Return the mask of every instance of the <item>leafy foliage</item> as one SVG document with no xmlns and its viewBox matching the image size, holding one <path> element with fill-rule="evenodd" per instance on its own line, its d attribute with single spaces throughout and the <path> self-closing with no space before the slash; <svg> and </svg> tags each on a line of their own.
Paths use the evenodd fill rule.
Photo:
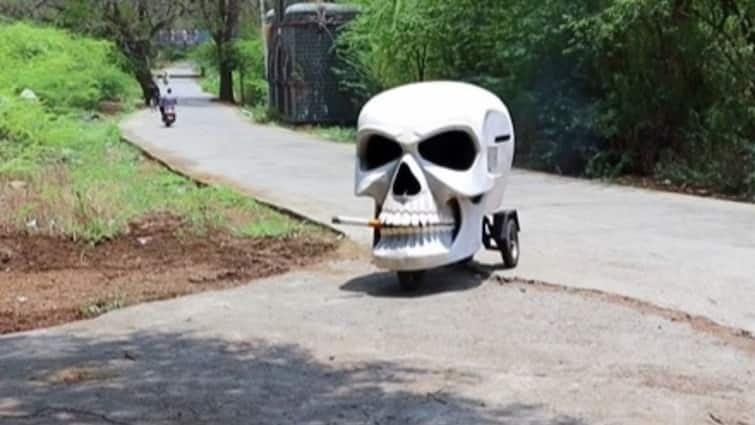
<svg viewBox="0 0 755 425">
<path fill-rule="evenodd" d="M 339 51 L 347 65 L 339 70 L 347 87 L 364 99 L 381 90 L 412 81 L 435 79 L 457 79 L 473 82 L 493 90 L 508 103 L 515 115 L 521 158 L 532 166 L 564 173 L 608 177 L 626 173 L 651 175 L 732 193 L 754 193 L 755 157 L 755 48 L 755 0 L 514 0 L 505 2 L 470 0 L 359 0 L 363 12 L 340 40 Z"/>
<path fill-rule="evenodd" d="M 60 31 L 34 27 L 26 24 L 0 25 L 0 93 L 15 96 L 25 89 L 32 89 L 45 105 L 52 108 L 72 108 L 95 109 L 101 100 L 122 100 L 132 95 L 134 87 L 130 78 L 115 64 L 119 59 L 117 53 L 108 42 L 79 37 Z"/>
<path fill-rule="evenodd" d="M 234 71 L 233 79 L 239 82 L 234 88 L 234 98 L 239 100 L 241 104 L 254 106 L 266 103 L 268 94 L 268 85 L 265 77 L 264 46 L 258 32 L 252 28 L 241 37 L 235 41 L 232 47 L 232 59 Z M 218 94 L 220 89 L 220 76 L 217 71 L 219 58 L 216 43 L 206 43 L 197 47 L 191 54 L 192 59 L 206 69 L 214 70 L 203 80 L 203 88 L 209 92 Z"/>
<path fill-rule="evenodd" d="M 205 26 L 211 33 L 216 49 L 216 61 L 219 79 L 219 99 L 228 102 L 234 102 L 233 72 L 237 65 L 237 47 L 234 39 L 237 34 L 241 20 L 241 15 L 245 9 L 243 0 L 195 0 L 197 13 Z"/>
<path fill-rule="evenodd" d="M 76 115 L 82 115 L 84 109 L 96 109 L 102 100 L 127 100 L 135 94 L 135 86 L 131 78 L 114 65 L 115 55 L 112 47 L 109 43 L 71 35 L 63 31 L 41 28 L 25 24 L 0 24 L 0 174 L 24 177 L 45 161 L 68 161 L 73 146 L 63 147 L 69 144 L 90 142 L 76 122 Z M 39 100 L 23 100 L 18 96 L 26 89 L 33 91 Z"/>
<path fill-rule="evenodd" d="M 264 58 L 264 44 L 262 40 L 256 32 L 236 41 L 235 48 L 237 57 L 238 69 L 241 78 L 243 74 L 243 84 L 238 85 L 241 92 L 239 98 L 242 99 L 244 104 L 255 105 L 267 102 L 268 90 Z"/>
</svg>

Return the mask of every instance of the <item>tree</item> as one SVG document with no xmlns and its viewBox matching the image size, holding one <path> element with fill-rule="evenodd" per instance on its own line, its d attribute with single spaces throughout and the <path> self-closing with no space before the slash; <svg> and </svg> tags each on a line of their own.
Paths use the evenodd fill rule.
<svg viewBox="0 0 755 425">
<path fill-rule="evenodd" d="M 150 88 L 153 83 L 152 70 L 152 62 L 157 53 L 156 39 L 159 32 L 170 27 L 175 21 L 186 12 L 186 2 L 179 0 L 165 1 L 143 0 L 124 1 L 120 0 L 79 0 L 98 14 L 101 18 L 101 24 L 92 23 L 94 32 L 112 39 L 129 60 L 132 70 L 142 89 L 145 99 L 149 98 Z"/>
<path fill-rule="evenodd" d="M 234 49 L 234 38 L 238 33 L 242 10 L 242 0 L 197 0 L 197 4 L 203 23 L 210 32 L 215 43 L 218 71 L 220 79 L 219 97 L 221 101 L 234 102 L 233 83 L 233 71 L 236 66 L 236 61 Z"/>
</svg>

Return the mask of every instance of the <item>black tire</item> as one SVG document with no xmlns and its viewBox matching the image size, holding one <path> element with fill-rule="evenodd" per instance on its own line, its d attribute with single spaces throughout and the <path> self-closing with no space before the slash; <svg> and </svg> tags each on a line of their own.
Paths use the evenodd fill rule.
<svg viewBox="0 0 755 425">
<path fill-rule="evenodd" d="M 500 249 L 503 261 L 505 267 L 511 269 L 515 268 L 518 264 L 520 254 L 519 237 L 518 238 L 519 230 L 517 224 L 514 220 L 507 220 L 504 231 L 502 240 L 499 247 Z"/>
<path fill-rule="evenodd" d="M 409 271 L 405 272 L 397 272 L 398 280 L 401 287 L 404 291 L 410 292 L 414 292 L 418 290 L 421 286 L 422 281 L 424 276 L 424 271 Z"/>
</svg>

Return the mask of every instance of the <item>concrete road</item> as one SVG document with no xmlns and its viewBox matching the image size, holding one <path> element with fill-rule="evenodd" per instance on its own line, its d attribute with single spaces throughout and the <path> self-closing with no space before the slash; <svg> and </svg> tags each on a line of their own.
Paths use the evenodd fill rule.
<svg viewBox="0 0 755 425">
<path fill-rule="evenodd" d="M 614 293 L 711 319 L 722 324 L 755 332 L 755 205 L 744 204 L 622 187 L 517 170 L 512 178 L 507 195 L 508 206 L 519 209 L 523 226 L 521 266 L 509 275 Z M 122 126 L 129 139 L 176 168 L 205 180 L 226 183 L 262 199 L 322 222 L 328 222 L 333 215 L 369 216 L 372 212 L 371 201 L 353 197 L 354 146 L 327 142 L 284 129 L 253 125 L 234 108 L 212 103 L 193 80 L 173 78 L 171 83 L 180 100 L 177 127 L 170 129 L 161 128 L 158 116 L 148 111 L 137 113 Z M 365 245 L 369 243 L 370 233 L 361 229 L 341 228 L 353 239 Z M 477 260 L 490 265 L 501 260 L 496 253 L 481 253 Z"/>
<path fill-rule="evenodd" d="M 427 424 L 589 425 L 594 424 L 755 425 L 755 341 L 708 322 L 689 320 L 675 313 L 601 294 L 540 285 L 508 284 L 463 270 L 442 270 L 428 275 L 433 288 L 409 298 L 399 291 L 391 275 L 379 273 L 360 260 L 341 259 L 315 268 L 257 282 L 241 288 L 128 308 L 94 320 L 41 331 L 0 337 L 0 425 L 97 424 L 347 424 L 388 425 Z"/>
</svg>

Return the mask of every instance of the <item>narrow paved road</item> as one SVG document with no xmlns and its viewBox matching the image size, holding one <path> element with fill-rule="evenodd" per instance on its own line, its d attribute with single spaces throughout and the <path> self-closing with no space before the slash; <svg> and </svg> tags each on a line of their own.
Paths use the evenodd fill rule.
<svg viewBox="0 0 755 425">
<path fill-rule="evenodd" d="M 429 275 L 436 289 L 408 298 L 398 291 L 392 277 L 376 272 L 361 261 L 342 260 L 230 290 L 128 308 L 96 319 L 48 330 L 0 337 L 0 425 L 180 424 L 341 425 L 487 425 L 631 425 L 755 425 L 755 341 L 592 294 L 575 294 L 552 288 L 485 281 L 460 269 Z"/>
<path fill-rule="evenodd" d="M 393 276 L 373 269 L 359 253 L 345 252 L 325 264 L 252 283 L 244 287 L 127 308 L 95 319 L 54 328 L 0 337 L 0 425 L 99 424 L 299 424 L 393 425 L 420 424 L 591 425 L 596 424 L 755 425 L 755 340 L 739 330 L 657 306 L 664 305 L 708 315 L 723 323 L 752 328 L 753 207 L 621 188 L 519 172 L 512 183 L 510 201 L 523 212 L 527 249 L 520 275 L 566 283 L 572 287 L 517 283 L 461 268 L 431 271 L 426 289 L 410 297 L 398 290 Z M 366 213 L 370 203 L 352 200 L 352 148 L 315 140 L 297 133 L 249 125 L 235 110 L 210 103 L 193 82 L 173 80 L 181 99 L 178 128 L 163 130 L 152 112 L 139 112 L 125 124 L 128 136 L 171 164 L 211 180 L 224 181 L 323 221 L 335 213 Z M 580 285 L 650 300 L 643 303 L 604 292 L 573 289 Z M 349 233 L 360 243 L 366 242 L 365 234 Z"/>
<path fill-rule="evenodd" d="M 518 209 L 523 223 L 521 266 L 512 273 L 519 277 L 618 294 L 712 319 L 722 324 L 755 332 L 755 205 L 751 205 L 622 187 L 518 170 L 509 185 L 508 205 Z M 354 151 L 352 146 L 328 142 L 284 129 L 253 125 L 235 109 L 212 103 L 192 79 L 173 79 L 172 85 L 180 98 L 178 126 L 169 130 L 161 127 L 157 115 L 148 111 L 137 113 L 123 125 L 126 137 L 177 168 L 212 181 L 225 182 L 263 199 L 322 222 L 328 222 L 333 215 L 369 216 L 373 210 L 370 201 L 353 197 Z M 342 228 L 350 237 L 366 245 L 370 237 L 368 231 L 352 228 Z M 477 260 L 491 264 L 501 261 L 495 253 L 482 253 Z"/>
</svg>

